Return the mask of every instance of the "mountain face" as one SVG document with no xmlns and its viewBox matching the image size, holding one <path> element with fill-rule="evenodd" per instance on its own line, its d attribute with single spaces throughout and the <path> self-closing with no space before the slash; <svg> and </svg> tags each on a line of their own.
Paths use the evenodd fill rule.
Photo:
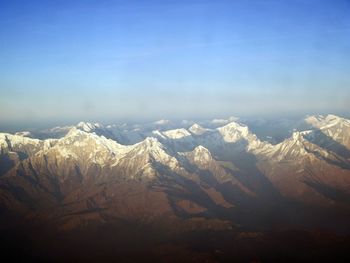
<svg viewBox="0 0 350 263">
<path fill-rule="evenodd" d="M 193 219 L 200 218 L 206 223 L 196 224 L 196 228 L 211 228 L 226 229 L 238 226 L 268 227 L 261 218 L 288 220 L 289 213 L 308 207 L 325 210 L 350 211 L 350 121 L 333 115 L 322 116 L 309 116 L 299 122 L 304 129 L 294 130 L 290 137 L 273 144 L 260 138 L 251 131 L 247 125 L 238 122 L 237 117 L 226 120 L 214 120 L 207 125 L 186 121 L 190 126 L 175 127 L 175 123 L 165 120 L 146 125 L 102 125 L 82 122 L 75 126 L 59 127 L 37 133 L 0 134 L 0 206 L 3 217 L 14 214 L 29 220 L 54 223 L 60 229 L 74 229 L 84 224 L 110 222 L 120 220 L 145 224 L 163 222 L 170 228 L 181 222 L 183 227 L 193 224 Z"/>
</svg>

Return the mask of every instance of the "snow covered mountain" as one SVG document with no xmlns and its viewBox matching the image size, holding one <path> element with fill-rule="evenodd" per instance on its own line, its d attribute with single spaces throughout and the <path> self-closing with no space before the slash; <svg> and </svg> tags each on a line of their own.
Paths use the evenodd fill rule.
<svg viewBox="0 0 350 263">
<path fill-rule="evenodd" d="M 104 125 L 96 123 L 80 122 L 75 126 L 57 127 L 46 134 L 56 135 L 49 139 L 32 138 L 36 133 L 0 134 L 0 207 L 5 211 L 48 220 L 57 219 L 59 224 L 65 227 L 75 227 L 83 222 L 107 220 L 106 218 L 119 218 L 149 222 L 165 217 L 178 219 L 211 216 L 236 222 L 239 211 L 253 210 L 257 207 L 281 206 L 291 200 L 314 206 L 349 208 L 350 184 L 350 121 L 333 115 L 327 116 L 309 116 L 304 121 L 305 130 L 294 131 L 290 137 L 276 144 L 261 140 L 245 125 L 232 118 L 227 121 L 217 120 L 207 126 L 193 122 L 187 121 L 187 126 L 167 129 L 171 123 L 163 120 L 152 124 L 140 125 Z"/>
</svg>

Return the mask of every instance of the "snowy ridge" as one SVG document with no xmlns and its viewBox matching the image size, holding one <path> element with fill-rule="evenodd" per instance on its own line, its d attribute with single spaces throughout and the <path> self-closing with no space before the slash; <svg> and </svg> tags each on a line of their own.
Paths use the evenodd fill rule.
<svg viewBox="0 0 350 263">
<path fill-rule="evenodd" d="M 60 158 L 66 159 L 72 158 L 78 161 L 85 160 L 89 162 L 98 164 L 102 166 L 108 165 L 110 163 L 116 158 L 120 158 L 127 153 L 131 149 L 127 146 L 121 145 L 115 141 L 107 138 L 103 136 L 99 136 L 93 133 L 86 132 L 73 126 L 66 136 L 58 140 L 54 147 L 40 153 L 46 155 L 51 155 L 60 156 Z"/>
<path fill-rule="evenodd" d="M 204 128 L 198 124 L 196 123 L 192 125 L 189 129 L 189 131 L 193 134 L 197 135 L 201 135 L 208 131 L 209 129 Z"/>
<path fill-rule="evenodd" d="M 161 163 L 173 169 L 180 166 L 177 152 L 187 153 L 197 164 L 209 162 L 213 158 L 211 152 L 220 155 L 220 151 L 225 152 L 225 156 L 234 156 L 233 151 L 238 153 L 244 151 L 251 154 L 262 160 L 270 159 L 275 161 L 290 160 L 298 160 L 305 157 L 312 158 L 324 157 L 345 162 L 347 157 L 343 155 L 336 156 L 336 148 L 332 148 L 332 152 L 321 147 L 330 144 L 320 135 L 319 131 L 345 146 L 350 144 L 350 121 L 333 115 L 324 116 L 320 115 L 307 118 L 304 120 L 320 130 L 312 130 L 295 131 L 291 137 L 275 145 L 260 140 L 249 130 L 248 126 L 232 121 L 223 126 L 213 129 L 205 128 L 195 122 L 189 129 L 181 128 L 162 131 L 162 130 L 143 131 L 142 125 L 112 125 L 104 126 L 97 123 L 81 122 L 77 125 L 70 128 L 67 134 L 59 139 L 48 139 L 44 140 L 34 139 L 20 135 L 14 135 L 6 133 L 0 133 L 0 144 L 1 152 L 23 152 L 30 156 L 34 154 L 43 155 L 52 155 L 63 160 L 72 159 L 85 164 L 90 162 L 104 166 L 117 166 L 121 164 L 126 165 L 131 168 L 134 162 L 140 162 L 143 166 L 157 162 Z M 119 144 L 119 139 L 124 142 Z M 136 137 L 131 139 L 132 135 Z"/>
<path fill-rule="evenodd" d="M 278 144 L 272 147 L 270 147 L 266 154 L 271 158 L 275 158 L 279 160 L 286 159 L 284 158 L 289 158 L 289 159 L 307 155 L 308 153 L 305 148 L 305 140 L 303 137 L 302 133 L 298 132 L 294 132 L 291 138 L 289 138 Z"/>
<path fill-rule="evenodd" d="M 7 152 L 11 151 L 20 152 L 24 152 L 29 155 L 30 155 L 39 151 L 43 149 L 47 149 L 53 146 L 57 141 L 58 140 L 52 139 L 43 140 L 35 139 L 31 138 L 20 135 L 14 135 L 7 133 L 0 133 L 0 148 L 2 152 Z"/>
<path fill-rule="evenodd" d="M 350 150 L 350 120 L 346 119 L 333 115 L 328 115 L 326 116 L 320 115 L 316 116 L 310 116 L 305 119 L 305 122 L 310 125 L 315 129 L 314 135 L 312 139 L 318 141 L 328 141 L 325 143 L 335 145 L 338 143 L 344 146 Z"/>
<path fill-rule="evenodd" d="M 343 126 L 350 127 L 350 120 L 345 119 L 337 116 L 335 115 L 330 114 L 326 116 L 322 115 L 312 116 L 305 118 L 305 122 L 311 125 L 316 128 L 323 130 L 323 129 L 327 129 L 331 128 L 335 126 L 341 127 Z"/>
<path fill-rule="evenodd" d="M 103 128 L 103 126 L 102 125 L 98 123 L 93 123 L 95 124 L 88 122 L 79 122 L 77 126 L 75 127 L 82 130 L 86 132 L 92 132 L 97 129 Z"/>
<path fill-rule="evenodd" d="M 172 167 L 176 166 L 177 162 L 176 158 L 173 157 L 169 155 L 166 151 L 165 147 L 156 138 L 152 137 L 147 137 L 144 141 L 133 146 L 131 153 L 138 155 L 147 155 L 152 158 L 152 160 L 160 162 L 166 164 L 170 164 L 171 168 Z"/>
<path fill-rule="evenodd" d="M 292 162 L 297 163 L 300 161 L 322 159 L 327 159 L 336 162 L 342 161 L 342 158 L 338 156 L 333 153 L 328 151 L 306 139 L 305 136 L 309 136 L 313 134 L 313 131 L 303 131 L 301 132 L 294 132 L 291 137 L 276 145 L 268 146 L 265 152 L 265 156 L 273 160 L 281 161 L 284 160 L 288 160 Z"/>
<path fill-rule="evenodd" d="M 179 139 L 184 137 L 191 136 L 191 133 L 186 130 L 187 129 L 181 128 L 180 129 L 176 129 L 165 131 L 162 134 L 166 136 L 167 138 L 172 139 Z"/>
<path fill-rule="evenodd" d="M 146 178 L 151 179 L 155 177 L 157 172 L 155 167 L 157 167 L 156 162 L 168 167 L 173 170 L 176 170 L 180 165 L 177 159 L 173 155 L 175 154 L 170 155 L 164 145 L 161 144 L 156 138 L 152 137 L 147 137 L 145 140 L 130 147 L 128 152 L 121 158 L 115 161 L 113 165 L 114 167 L 118 167 L 124 173 L 125 173 L 132 178 Z"/>
</svg>

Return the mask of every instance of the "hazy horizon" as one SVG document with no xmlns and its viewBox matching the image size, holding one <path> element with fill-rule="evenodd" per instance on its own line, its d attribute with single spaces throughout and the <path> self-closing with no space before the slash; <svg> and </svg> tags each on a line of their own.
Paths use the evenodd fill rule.
<svg viewBox="0 0 350 263">
<path fill-rule="evenodd" d="M 327 115 L 332 114 L 343 118 L 350 119 L 350 114 L 345 113 L 323 112 L 314 112 L 309 114 L 284 114 L 266 115 L 262 114 L 250 115 L 238 115 L 234 114 L 218 115 L 210 115 L 198 117 L 192 116 L 194 117 L 186 116 L 189 118 L 183 118 L 179 117 L 175 118 L 171 116 L 161 118 L 115 118 L 105 119 L 101 118 L 97 119 L 64 119 L 42 120 L 14 121 L 0 122 L 0 132 L 5 132 L 12 133 L 26 131 L 44 131 L 52 128 L 59 127 L 76 126 L 81 122 L 97 124 L 96 123 L 106 126 L 111 125 L 118 125 L 127 124 L 128 126 L 137 125 L 143 125 L 155 123 L 161 120 L 165 120 L 170 121 L 170 124 L 175 125 L 180 125 L 180 127 L 189 128 L 194 123 L 200 123 L 198 124 L 208 123 L 214 120 L 228 120 L 233 117 L 237 118 L 236 122 L 245 124 L 263 120 L 267 126 L 269 122 L 277 123 L 281 121 L 300 121 L 308 116 Z M 168 128 L 170 129 L 168 125 L 165 125 L 164 128 Z M 224 122 L 221 126 L 225 126 Z"/>
<path fill-rule="evenodd" d="M 264 115 L 301 115 L 319 113 L 349 114 L 350 22 L 350 3 L 346 1 L 306 1 L 289 0 L 285 1 L 200 1 L 106 1 L 64 1 L 52 2 L 30 1 L 13 1 L 0 4 L 1 15 L 0 44 L 0 122 L 2 126 L 11 123 L 70 123 L 79 121 L 152 120 L 163 118 L 193 118 Z"/>
</svg>

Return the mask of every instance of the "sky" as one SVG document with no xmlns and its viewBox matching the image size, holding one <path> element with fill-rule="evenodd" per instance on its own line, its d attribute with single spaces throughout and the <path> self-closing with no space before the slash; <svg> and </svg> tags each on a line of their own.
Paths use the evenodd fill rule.
<svg viewBox="0 0 350 263">
<path fill-rule="evenodd" d="M 185 118 L 235 115 L 240 116 L 281 114 L 350 113 L 350 0 L 240 0 L 235 1 L 189 0 L 130 0 L 122 1 L 86 0 L 64 1 L 34 0 L 30 1 L 0 0 L 0 123 L 10 122 L 95 120 Z"/>
</svg>

